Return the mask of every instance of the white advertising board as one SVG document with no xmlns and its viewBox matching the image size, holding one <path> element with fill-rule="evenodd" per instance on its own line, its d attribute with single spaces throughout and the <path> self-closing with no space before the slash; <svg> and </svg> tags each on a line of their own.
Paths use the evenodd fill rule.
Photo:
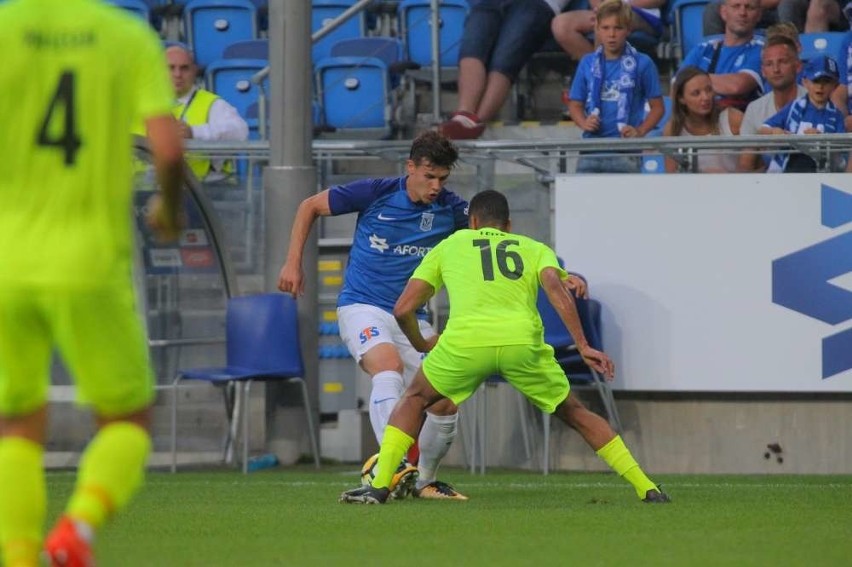
<svg viewBox="0 0 852 567">
<path fill-rule="evenodd" d="M 617 364 L 616 389 L 652 391 L 852 392 L 852 175 L 837 174 L 729 175 L 635 175 L 559 176 L 555 190 L 555 248 L 570 269 L 588 277 L 592 296 L 603 303 L 603 345 Z"/>
</svg>

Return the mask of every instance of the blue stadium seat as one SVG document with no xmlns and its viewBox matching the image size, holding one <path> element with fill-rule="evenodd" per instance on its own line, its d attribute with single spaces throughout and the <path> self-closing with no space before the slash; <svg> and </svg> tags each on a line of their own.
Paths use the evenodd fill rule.
<svg viewBox="0 0 852 567">
<path fill-rule="evenodd" d="M 665 161 L 663 155 L 658 153 L 652 154 L 642 154 L 642 173 L 655 174 L 665 173 Z M 650 138 L 662 136 L 665 125 L 671 118 L 672 108 L 672 102 L 670 96 L 662 96 L 664 105 L 664 114 L 657 126 L 648 133 L 646 137 Z M 649 109 L 646 103 L 646 115 Z"/>
<path fill-rule="evenodd" d="M 312 51 L 312 59 L 315 64 L 329 56 L 333 45 L 340 40 L 353 38 L 364 37 L 366 30 L 366 17 L 363 11 L 349 19 L 323 38 L 313 44 Z M 314 33 L 321 29 L 327 23 L 337 17 L 354 4 L 355 0 L 312 0 L 311 32 Z"/>
<path fill-rule="evenodd" d="M 253 75 L 267 66 L 268 62 L 262 59 L 221 59 L 210 64 L 205 73 L 205 80 L 208 89 L 220 96 L 235 107 L 242 117 L 246 117 L 246 113 L 249 106 L 257 101 L 259 93 L 259 87 L 250 80 Z M 263 83 L 264 90 L 268 93 L 268 76 Z"/>
<path fill-rule="evenodd" d="M 269 59 L 269 41 L 266 39 L 249 40 L 239 41 L 229 45 L 223 50 L 222 59 Z"/>
<path fill-rule="evenodd" d="M 807 61 L 817 56 L 828 56 L 835 60 L 839 66 L 846 66 L 846 53 L 852 32 L 819 32 L 815 33 L 801 33 L 799 37 L 802 48 L 800 55 L 802 62 Z"/>
<path fill-rule="evenodd" d="M 387 37 L 366 37 L 341 40 L 332 45 L 329 56 L 336 57 L 374 57 L 382 60 L 388 68 L 390 75 L 392 88 L 398 87 L 402 72 L 412 66 L 411 62 L 403 60 L 403 46 L 400 40 Z"/>
<path fill-rule="evenodd" d="M 666 95 L 662 97 L 664 105 L 664 114 L 659 122 L 645 137 L 657 137 L 661 136 L 665 125 L 671 117 L 672 109 L 672 102 L 670 96 Z M 645 117 L 650 109 L 648 104 L 646 102 L 645 109 Z"/>
<path fill-rule="evenodd" d="M 268 5 L 269 4 L 268 0 L 250 0 L 255 6 L 257 10 L 257 16 L 258 30 L 261 32 L 268 32 L 268 14 L 269 10 Z"/>
<path fill-rule="evenodd" d="M 346 131 L 358 130 L 360 135 L 379 138 L 388 137 L 391 133 L 389 72 L 386 64 L 380 59 L 373 57 L 327 57 L 316 64 L 316 82 L 324 117 L 324 125 L 330 128 Z"/>
<path fill-rule="evenodd" d="M 108 0 L 110 4 L 120 7 L 137 15 L 146 21 L 150 23 L 151 17 L 150 7 L 149 4 L 142 0 Z"/>
<path fill-rule="evenodd" d="M 197 64 L 203 68 L 221 58 L 226 47 L 237 41 L 257 39 L 257 11 L 255 5 L 249 0 L 190 0 L 184 7 L 184 18 L 185 36 L 195 55 Z"/>
<path fill-rule="evenodd" d="M 676 47 L 675 53 L 679 53 L 678 60 L 682 61 L 692 48 L 703 41 L 703 11 L 710 0 L 673 0 L 669 5 L 669 20 L 672 26 L 673 41 Z"/>
<path fill-rule="evenodd" d="M 422 66 L 432 65 L 431 14 L 431 0 L 404 0 L 399 4 L 398 11 L 401 33 L 405 46 L 407 59 Z M 464 24 L 469 8 L 465 0 L 443 0 L 440 5 L 439 14 L 440 28 L 440 66 L 445 67 L 457 67 Z"/>
</svg>

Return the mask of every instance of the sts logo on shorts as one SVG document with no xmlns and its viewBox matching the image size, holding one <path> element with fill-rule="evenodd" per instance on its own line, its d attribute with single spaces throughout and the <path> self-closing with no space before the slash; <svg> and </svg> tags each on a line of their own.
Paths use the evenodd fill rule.
<svg viewBox="0 0 852 567">
<path fill-rule="evenodd" d="M 375 326 L 371 327 L 368 327 L 362 330 L 359 336 L 361 344 L 367 343 L 365 342 L 380 335 L 379 329 Z"/>
</svg>

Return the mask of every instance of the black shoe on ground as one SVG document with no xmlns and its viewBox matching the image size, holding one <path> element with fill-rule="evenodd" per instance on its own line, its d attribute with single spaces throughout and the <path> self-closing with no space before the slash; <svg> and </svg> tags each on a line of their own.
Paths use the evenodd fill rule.
<svg viewBox="0 0 852 567">
<path fill-rule="evenodd" d="M 390 492 L 388 488 L 377 488 L 367 485 L 345 491 L 340 495 L 339 502 L 348 503 L 371 504 L 384 504 L 387 500 Z"/>
<path fill-rule="evenodd" d="M 662 491 L 662 488 L 659 484 L 656 489 L 652 489 L 647 491 L 645 497 L 642 501 L 646 503 L 671 503 L 671 498 L 667 494 Z"/>
</svg>

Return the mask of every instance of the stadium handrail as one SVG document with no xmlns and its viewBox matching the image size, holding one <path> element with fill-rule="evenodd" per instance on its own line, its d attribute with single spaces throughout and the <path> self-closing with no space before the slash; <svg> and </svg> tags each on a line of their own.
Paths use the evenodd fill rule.
<svg viewBox="0 0 852 567">
<path fill-rule="evenodd" d="M 563 139 L 543 138 L 539 140 L 524 139 L 512 140 L 485 140 L 461 141 L 457 143 L 464 160 L 493 159 L 524 164 L 538 164 L 537 160 L 552 160 L 559 157 L 571 157 L 582 152 L 611 152 L 640 154 L 651 153 L 661 154 L 677 159 L 687 159 L 695 153 L 706 150 L 725 151 L 738 151 L 747 150 L 757 153 L 778 153 L 801 152 L 815 155 L 852 150 L 852 137 L 847 134 L 819 134 L 815 135 L 778 135 L 675 137 L 661 137 L 634 139 L 603 138 L 597 139 Z M 404 159 L 410 150 L 410 141 L 404 140 L 327 140 L 317 139 L 312 142 L 313 157 L 374 157 L 392 160 Z M 239 156 L 261 160 L 269 157 L 269 141 L 233 142 L 204 142 L 188 139 L 186 149 L 215 158 Z M 558 167 L 548 161 L 538 166 L 554 173 L 560 173 Z"/>
</svg>

